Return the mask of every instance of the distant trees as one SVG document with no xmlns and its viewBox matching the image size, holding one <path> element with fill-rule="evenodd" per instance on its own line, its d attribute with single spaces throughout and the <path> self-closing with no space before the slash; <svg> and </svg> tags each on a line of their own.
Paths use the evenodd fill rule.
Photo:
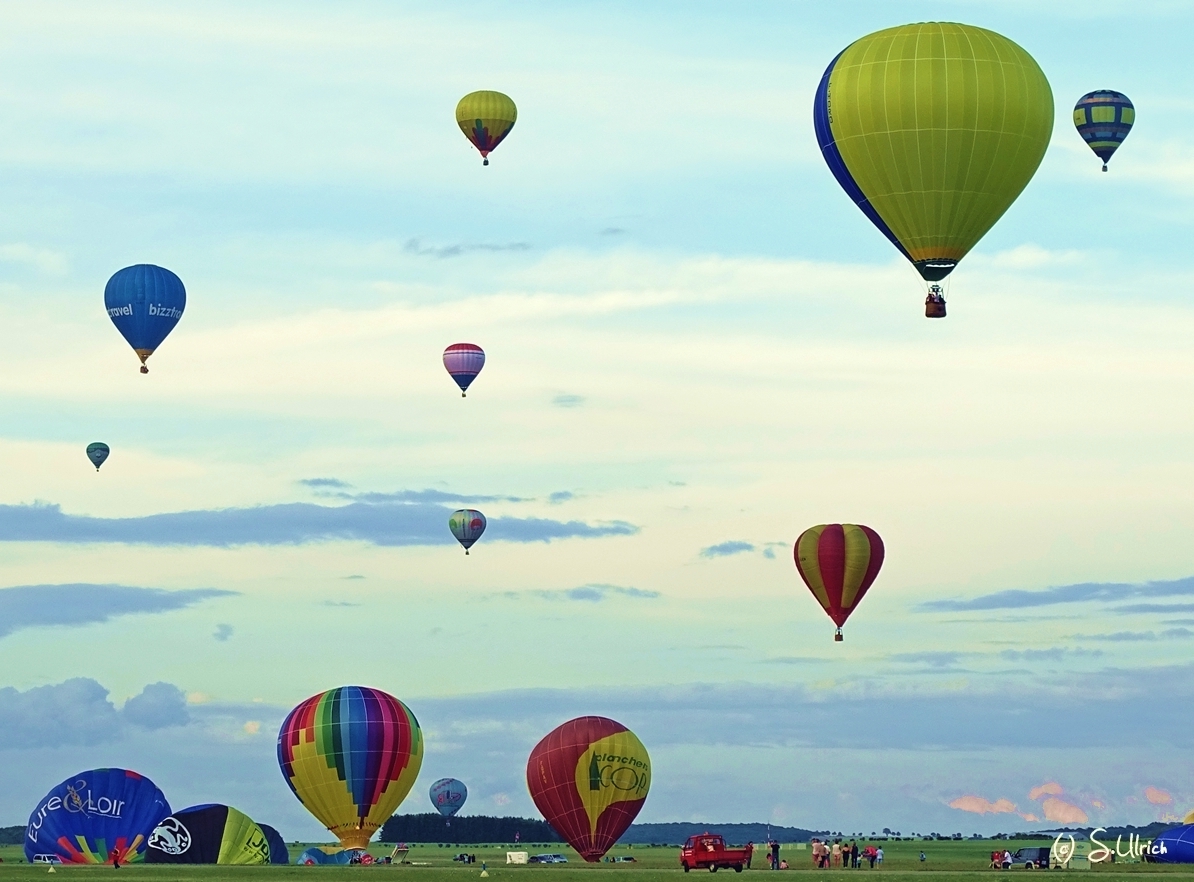
<svg viewBox="0 0 1194 882">
<path fill-rule="evenodd" d="M 561 841 L 559 837 L 546 821 L 516 817 L 462 816 L 450 818 L 450 826 L 444 817 L 437 813 L 393 815 L 382 827 L 377 840 L 386 843 L 408 842 L 431 843 L 449 843 L 467 845 L 495 843 L 513 844 L 517 833 L 521 843 L 553 843 Z"/>
<path fill-rule="evenodd" d="M 19 845 L 23 843 L 26 831 L 26 827 L 22 826 L 14 826 L 10 827 L 0 827 L 0 845 Z"/>
</svg>

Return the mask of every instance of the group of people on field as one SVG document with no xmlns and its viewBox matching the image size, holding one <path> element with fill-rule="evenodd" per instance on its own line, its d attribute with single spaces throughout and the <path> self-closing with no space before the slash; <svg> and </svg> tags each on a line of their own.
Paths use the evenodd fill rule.
<svg viewBox="0 0 1194 882">
<path fill-rule="evenodd" d="M 812 855 L 814 866 L 821 869 L 838 868 L 847 868 L 858 869 L 863 861 L 867 862 L 872 869 L 883 863 L 884 855 L 883 849 L 872 844 L 860 848 L 856 841 L 846 842 L 839 838 L 830 842 L 814 838 L 811 842 Z"/>
</svg>

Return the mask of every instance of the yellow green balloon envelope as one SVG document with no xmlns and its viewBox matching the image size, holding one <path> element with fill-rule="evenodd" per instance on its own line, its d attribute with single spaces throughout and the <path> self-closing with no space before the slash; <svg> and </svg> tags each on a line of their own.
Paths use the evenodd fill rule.
<svg viewBox="0 0 1194 882">
<path fill-rule="evenodd" d="M 155 827 L 148 840 L 145 858 L 147 863 L 244 865 L 269 863 L 270 851 L 264 832 L 251 818 L 234 808 L 219 804 L 206 804 L 186 808 L 165 818 Z"/>
<path fill-rule="evenodd" d="M 845 48 L 829 65 L 816 92 L 813 123 L 824 158 L 843 189 L 873 223 L 909 259 L 928 282 L 943 279 L 1008 209 L 1038 169 L 1048 144 L 1054 121 L 1053 95 L 1044 73 L 1025 49 L 995 32 L 963 24 L 930 22 L 890 28 L 865 36 Z"/>
<path fill-rule="evenodd" d="M 503 93 L 492 91 L 477 91 L 464 96 L 459 102 L 456 109 L 456 120 L 463 133 L 478 149 L 484 160 L 484 164 L 488 165 L 488 154 L 496 148 L 512 129 L 517 119 L 517 109 L 513 101 Z"/>
</svg>

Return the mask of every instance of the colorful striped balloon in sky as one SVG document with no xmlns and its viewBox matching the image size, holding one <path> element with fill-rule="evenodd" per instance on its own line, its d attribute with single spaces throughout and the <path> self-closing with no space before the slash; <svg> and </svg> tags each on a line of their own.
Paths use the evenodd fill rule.
<svg viewBox="0 0 1194 882">
<path fill-rule="evenodd" d="M 401 701 L 382 691 L 366 687 L 344 686 L 313 696 L 293 709 L 282 725 L 278 740 L 278 759 L 283 775 L 300 802 L 337 837 L 345 848 L 364 849 L 377 829 L 391 816 L 409 792 L 420 770 L 423 754 L 423 737 L 415 716 Z"/>
<path fill-rule="evenodd" d="M 797 540 L 794 550 L 795 563 L 799 573 L 814 596 L 837 626 L 834 641 L 842 641 L 841 629 L 876 578 L 884 560 L 884 546 L 878 534 L 869 527 L 849 524 L 817 525 L 803 532 Z"/>
<path fill-rule="evenodd" d="M 1081 97 L 1074 108 L 1074 123 L 1079 133 L 1091 149 L 1103 161 L 1102 172 L 1108 171 L 1107 163 L 1131 130 L 1135 116 L 1134 106 L 1125 94 L 1110 90 L 1096 90 Z"/>
<path fill-rule="evenodd" d="M 446 348 L 443 354 L 443 362 L 446 369 L 462 391 L 462 397 L 466 397 L 465 393 L 485 365 L 485 354 L 482 348 L 474 344 L 468 343 L 456 343 Z"/>
</svg>

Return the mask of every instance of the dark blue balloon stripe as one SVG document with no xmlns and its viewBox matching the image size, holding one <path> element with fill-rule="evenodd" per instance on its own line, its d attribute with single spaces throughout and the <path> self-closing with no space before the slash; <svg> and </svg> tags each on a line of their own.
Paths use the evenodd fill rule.
<svg viewBox="0 0 1194 882">
<path fill-rule="evenodd" d="M 839 151 L 832 132 L 829 98 L 829 81 L 835 65 L 846 50 L 844 48 L 833 60 L 826 69 L 816 91 L 813 112 L 815 135 L 826 163 L 841 187 L 864 214 L 892 243 L 911 262 L 911 257 L 883 220 L 855 181 Z"/>
</svg>

